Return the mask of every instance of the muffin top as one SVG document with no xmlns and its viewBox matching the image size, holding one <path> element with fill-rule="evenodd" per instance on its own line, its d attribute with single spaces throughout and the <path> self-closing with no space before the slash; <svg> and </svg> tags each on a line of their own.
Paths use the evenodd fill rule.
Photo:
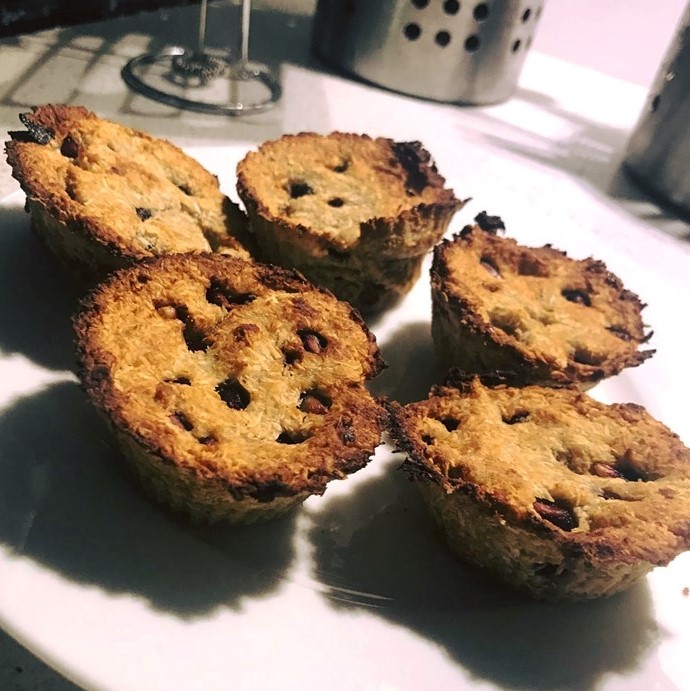
<svg viewBox="0 0 690 691">
<path fill-rule="evenodd" d="M 384 366 L 373 336 L 350 306 L 311 286 L 297 273 L 217 255 L 172 255 L 118 272 L 85 300 L 75 321 L 80 372 L 84 388 L 97 407 L 106 413 L 117 429 L 129 435 L 162 462 L 176 465 L 204 477 L 221 479 L 235 498 L 253 497 L 261 502 L 305 492 L 322 493 L 327 482 L 363 467 L 378 444 L 385 414 L 363 385 Z"/>
<path fill-rule="evenodd" d="M 19 116 L 27 131 L 10 132 L 11 140 L 6 143 L 7 159 L 29 200 L 37 203 L 70 231 L 84 236 L 107 248 L 113 255 L 130 261 L 170 253 L 214 251 L 249 257 L 235 235 L 245 233 L 246 220 L 239 208 L 220 192 L 217 178 L 171 143 L 121 125 L 101 119 L 85 108 L 60 105 L 44 105 Z"/>
<path fill-rule="evenodd" d="M 539 533 L 561 544 L 566 553 L 604 560 L 610 557 L 625 563 L 642 559 L 654 564 L 664 564 L 690 546 L 690 452 L 673 432 L 654 419 L 642 407 L 632 404 L 603 405 L 574 388 L 486 386 L 478 378 L 454 381 L 456 385 L 434 388 L 427 400 L 401 407 L 392 404 L 394 441 L 407 455 L 406 470 L 439 484 L 447 493 L 462 492 L 511 525 Z"/>
<path fill-rule="evenodd" d="M 395 220 L 415 212 L 422 215 L 436 213 L 438 206 L 446 212 L 463 206 L 451 190 L 444 187 L 445 181 L 432 162 L 430 155 L 419 142 L 398 143 L 389 139 L 335 132 L 328 135 L 305 133 L 284 136 L 279 139 L 262 144 L 256 152 L 251 152 L 237 165 L 238 191 L 246 206 L 254 204 L 257 212 L 267 219 L 280 222 L 295 229 L 314 234 L 342 249 L 347 249 L 357 244 L 363 233 L 373 232 L 373 228 L 363 228 L 363 224 L 374 224 L 377 219 Z M 391 239 L 420 253 L 427 250 L 426 237 L 420 238 L 423 247 L 417 248 L 418 239 L 406 238 Z"/>
<path fill-rule="evenodd" d="M 498 232 L 504 228 L 500 219 L 481 213 L 475 225 L 466 227 L 451 240 L 445 240 L 435 248 L 431 277 L 435 299 L 443 302 L 459 325 L 485 337 L 487 341 L 512 353 L 517 366 L 542 372 L 556 383 L 584 382 L 592 383 L 617 373 L 626 367 L 637 366 L 653 355 L 654 350 L 638 351 L 638 347 L 649 339 L 641 318 L 642 304 L 637 295 L 624 288 L 620 279 L 608 271 L 604 263 L 594 259 L 575 260 L 549 245 L 539 248 L 521 246 L 513 239 L 499 236 Z"/>
</svg>

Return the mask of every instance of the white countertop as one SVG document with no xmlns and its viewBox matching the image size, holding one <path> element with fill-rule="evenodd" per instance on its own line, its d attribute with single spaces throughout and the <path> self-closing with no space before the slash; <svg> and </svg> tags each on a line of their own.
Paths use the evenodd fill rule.
<svg viewBox="0 0 690 691">
<path fill-rule="evenodd" d="M 297 3 L 299 10 L 266 12 L 259 3 L 253 26 L 253 55 L 258 59 L 282 63 L 283 101 L 275 110 L 253 118 L 237 119 L 177 112 L 128 92 L 118 73 L 127 59 L 147 50 L 163 35 L 169 43 L 181 43 L 197 17 L 191 7 L 7 39 L 0 42 L 1 77 L 0 126 L 4 129 L 19 129 L 17 114 L 40 102 L 64 102 L 84 105 L 101 115 L 170 139 L 185 147 L 214 147 L 228 144 L 249 148 L 284 131 L 348 129 L 348 122 L 356 122 L 357 129 L 402 140 L 420 139 L 433 151 L 441 172 L 450 167 L 451 157 L 462 156 L 462 142 L 500 150 L 516 161 L 530 161 L 542 171 L 553 171 L 554 186 L 575 180 L 582 188 L 583 200 L 592 194 L 669 234 L 689 238 L 690 227 L 650 202 L 618 172 L 627 140 L 644 102 L 647 89 L 685 3 L 678 1 L 655 2 L 654 21 L 648 21 L 649 3 L 614 2 L 608 3 L 556 0 L 547 5 L 533 51 L 528 57 L 517 94 L 507 103 L 489 108 L 466 108 L 430 103 L 386 92 L 320 70 L 309 54 L 310 3 Z M 15 691 L 42 689 L 61 691 L 76 688 L 4 634 L 0 634 L 0 688 Z M 517 180 L 513 189 L 478 198 L 476 203 L 517 223 L 529 221 Z M 7 168 L 0 170 L 0 198 L 18 189 Z M 450 181 L 459 196 L 474 195 L 472 179 Z M 220 41 L 225 27 L 214 21 L 209 42 Z M 606 50 L 591 50 L 592 42 L 606 42 Z M 491 164 L 486 164 L 478 174 L 491 175 Z M 627 26 L 619 26 L 624 15 Z"/>
</svg>

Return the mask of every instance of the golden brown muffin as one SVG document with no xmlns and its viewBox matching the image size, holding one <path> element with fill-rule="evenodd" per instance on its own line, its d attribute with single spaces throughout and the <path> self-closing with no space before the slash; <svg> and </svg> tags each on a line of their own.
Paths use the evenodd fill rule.
<svg viewBox="0 0 690 691">
<path fill-rule="evenodd" d="M 466 560 L 497 575 L 507 583 L 540 599 L 583 599 L 610 595 L 626 588 L 654 567 L 666 564 L 690 546 L 690 452 L 668 428 L 653 419 L 642 407 L 632 404 L 603 405 L 576 388 L 485 386 L 477 379 L 434 389 L 427 400 L 405 406 L 390 405 L 394 419 L 392 435 L 398 447 L 408 455 L 405 467 L 419 481 L 434 518 L 454 551 Z"/>
<path fill-rule="evenodd" d="M 419 142 L 397 143 L 388 139 L 341 133 L 325 135 L 301 133 L 265 143 L 255 152 L 250 152 L 237 167 L 237 190 L 246 207 L 255 236 L 258 256 L 265 261 L 300 270 L 310 280 L 333 291 L 336 296 L 350 302 L 364 312 L 380 311 L 406 293 L 418 278 L 423 257 L 442 236 L 456 210 L 463 205 L 445 185 L 429 155 Z"/>
<path fill-rule="evenodd" d="M 310 284 L 294 272 L 212 254 L 206 255 L 172 255 L 118 272 L 86 298 L 75 320 L 80 375 L 85 391 L 113 427 L 127 459 L 147 491 L 165 505 L 198 521 L 250 522 L 280 514 L 311 495 L 324 493 L 327 483 L 364 467 L 379 442 L 386 415 L 363 385 L 384 366 L 374 338 L 352 307 Z"/>
<path fill-rule="evenodd" d="M 432 335 L 441 362 L 448 368 L 455 366 L 469 373 L 501 371 L 506 379 L 516 384 L 530 383 L 559 385 L 577 383 L 586 388 L 629 367 L 637 366 L 653 355 L 654 350 L 638 351 L 638 347 L 649 339 L 640 315 L 645 305 L 596 259 L 574 260 L 549 245 L 539 248 L 522 247 L 515 240 L 498 236 L 498 231 L 505 229 L 500 218 L 482 213 L 476 217 L 476 225 L 466 227 L 451 240 L 445 240 L 435 248 L 431 274 L 433 312 Z"/>
<path fill-rule="evenodd" d="M 172 253 L 215 251 L 249 258 L 239 239 L 246 236 L 246 218 L 240 208 L 220 192 L 217 179 L 173 144 L 98 117 L 84 108 L 60 105 L 44 105 L 19 116 L 27 131 L 10 132 L 11 140 L 6 143 L 7 160 L 26 195 L 33 230 L 79 282 L 92 283 L 101 279 L 108 273 L 142 259 Z"/>
</svg>

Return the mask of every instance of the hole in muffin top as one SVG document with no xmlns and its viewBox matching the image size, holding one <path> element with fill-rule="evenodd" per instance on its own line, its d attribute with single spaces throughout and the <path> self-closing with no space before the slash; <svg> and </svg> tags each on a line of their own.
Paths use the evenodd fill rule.
<svg viewBox="0 0 690 691">
<path fill-rule="evenodd" d="M 215 390 L 228 407 L 235 410 L 243 410 L 247 408 L 251 401 L 251 397 L 249 392 L 236 378 L 230 377 L 216 386 Z"/>
<path fill-rule="evenodd" d="M 528 420 L 530 416 L 529 411 L 522 410 L 509 414 L 505 414 L 502 416 L 502 420 L 505 424 L 512 425 L 524 422 Z"/>
<path fill-rule="evenodd" d="M 480 264 L 489 274 L 495 278 L 501 278 L 501 273 L 494 259 L 489 256 L 485 255 L 480 258 Z"/>
<path fill-rule="evenodd" d="M 208 302 L 224 308 L 228 310 L 235 306 L 248 304 L 252 302 L 256 299 L 256 295 L 249 293 L 243 293 L 235 291 L 233 289 L 219 281 L 218 279 L 212 278 L 209 287 L 206 292 L 206 298 Z"/>
<path fill-rule="evenodd" d="M 327 347 L 329 341 L 321 334 L 312 330 L 301 330 L 297 332 L 302 342 L 305 351 L 312 353 L 317 354 Z"/>
<path fill-rule="evenodd" d="M 313 414 L 322 415 L 326 414 L 332 405 L 332 399 L 322 391 L 316 389 L 312 389 L 302 393 L 300 397 L 300 401 L 298 406 L 301 411 L 306 413 Z"/>
<path fill-rule="evenodd" d="M 571 356 L 575 363 L 592 366 L 600 366 L 606 359 L 606 355 L 601 353 L 597 353 L 584 346 L 577 346 Z"/>
<path fill-rule="evenodd" d="M 446 417 L 442 418 L 438 418 L 438 421 L 445 427 L 448 432 L 452 432 L 458 429 L 460 423 L 457 419 L 450 417 Z"/>
<path fill-rule="evenodd" d="M 591 306 L 591 298 L 588 292 L 584 290 L 575 288 L 569 288 L 561 290 L 561 295 L 568 301 L 576 304 L 580 304 L 589 307 Z"/>
<path fill-rule="evenodd" d="M 193 423 L 189 419 L 185 413 L 181 411 L 176 411 L 169 415 L 169 419 L 178 427 L 186 431 L 192 431 L 194 427 Z"/>
<path fill-rule="evenodd" d="M 309 435 L 306 431 L 298 430 L 285 430 L 279 434 L 275 441 L 281 444 L 293 445 L 302 443 L 308 439 Z"/>
<path fill-rule="evenodd" d="M 578 526 L 578 520 L 571 507 L 563 501 L 553 501 L 543 498 L 537 498 L 534 502 L 533 507 L 539 516 L 546 521 L 567 532 L 571 531 Z"/>
<path fill-rule="evenodd" d="M 312 188 L 307 182 L 300 180 L 291 180 L 288 184 L 288 191 L 291 198 L 296 199 L 305 196 L 314 194 L 314 190 Z"/>
</svg>

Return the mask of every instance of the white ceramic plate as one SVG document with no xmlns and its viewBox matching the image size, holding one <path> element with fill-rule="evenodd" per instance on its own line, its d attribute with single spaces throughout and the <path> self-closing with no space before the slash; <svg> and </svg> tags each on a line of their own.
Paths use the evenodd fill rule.
<svg viewBox="0 0 690 691">
<path fill-rule="evenodd" d="M 369 467 L 346 482 L 334 483 L 323 498 L 311 498 L 291 519 L 250 528 L 193 528 L 167 516 L 142 497 L 123 470 L 109 436 L 79 390 L 72 372 L 70 318 L 77 296 L 30 233 L 19 193 L 0 207 L 0 325 L 0 623 L 25 645 L 82 686 L 107 689 L 374 689 L 605 688 L 666 689 L 690 687 L 685 657 L 690 643 L 690 553 L 654 573 L 631 590 L 610 600 L 570 605 L 534 604 L 497 588 L 456 562 L 438 541 L 412 487 L 398 469 L 400 460 L 382 447 Z M 604 259 L 649 305 L 644 316 L 654 329 L 655 358 L 594 389 L 600 400 L 640 402 L 689 442 L 685 313 L 690 302 L 690 253 L 684 244 L 663 236 L 573 178 L 466 142 L 461 161 L 448 156 L 442 170 L 455 190 L 466 188 L 466 171 L 473 170 L 475 201 L 456 219 L 455 231 L 484 208 L 507 219 L 509 233 L 527 244 L 551 243 L 577 257 L 592 255 Z M 391 366 L 373 388 L 405 402 L 422 397 L 438 377 L 429 334 L 428 282 L 425 275 L 402 305 L 371 325 Z M 213 171 L 231 170 L 245 149 L 227 147 L 192 152 Z M 227 191 L 234 181 L 220 177 Z"/>
</svg>

